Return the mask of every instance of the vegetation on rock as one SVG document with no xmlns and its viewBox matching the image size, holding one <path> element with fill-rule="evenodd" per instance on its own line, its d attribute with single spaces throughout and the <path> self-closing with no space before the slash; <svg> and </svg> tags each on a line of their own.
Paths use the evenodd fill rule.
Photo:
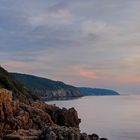
<svg viewBox="0 0 140 140">
<path fill-rule="evenodd" d="M 35 100 L 39 99 L 39 98 L 30 92 L 27 88 L 23 87 L 23 85 L 21 83 L 16 81 L 6 70 L 1 67 L 0 68 L 0 88 L 4 88 L 13 92 L 13 98 L 16 99 L 26 102 L 29 102 L 31 100 Z"/>
<path fill-rule="evenodd" d="M 82 94 L 82 95 L 87 96 L 94 96 L 92 95 L 97 96 L 101 96 L 114 95 L 119 95 L 119 93 L 113 90 L 106 89 L 92 88 L 84 87 L 80 87 L 79 89 Z"/>
<path fill-rule="evenodd" d="M 75 86 L 68 85 L 64 83 L 59 81 L 55 81 L 48 79 L 35 76 L 24 74 L 15 73 L 11 73 L 11 74 L 13 77 L 24 85 L 24 87 L 26 87 L 32 91 L 32 93 L 33 93 L 38 96 L 43 97 L 47 100 L 61 98 L 68 97 L 66 98 L 71 97 L 80 97 L 82 96 L 78 88 L 74 87 Z"/>
</svg>

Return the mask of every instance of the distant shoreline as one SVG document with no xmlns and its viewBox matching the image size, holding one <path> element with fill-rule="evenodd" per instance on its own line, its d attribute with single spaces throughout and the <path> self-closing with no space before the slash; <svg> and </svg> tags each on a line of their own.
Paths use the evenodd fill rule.
<svg viewBox="0 0 140 140">
<path fill-rule="evenodd" d="M 65 97 L 55 98 L 49 99 L 46 97 L 41 97 L 41 100 L 44 101 L 50 102 L 53 101 L 62 101 L 71 100 L 75 100 L 83 97 L 90 96 L 94 96 L 94 97 L 98 96 L 99 97 L 100 96 L 101 97 L 105 96 L 103 97 L 108 96 L 120 96 L 120 94 L 116 95 L 89 95 L 77 97 Z"/>
</svg>

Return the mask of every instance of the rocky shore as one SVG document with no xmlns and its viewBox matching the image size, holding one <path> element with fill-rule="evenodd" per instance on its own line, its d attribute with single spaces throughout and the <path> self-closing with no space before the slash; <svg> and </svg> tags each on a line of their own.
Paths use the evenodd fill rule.
<svg viewBox="0 0 140 140">
<path fill-rule="evenodd" d="M 77 111 L 74 108 L 66 109 L 65 108 L 61 109 L 60 108 L 55 106 L 56 105 L 49 105 L 39 101 L 31 101 L 28 103 L 22 102 L 17 99 L 18 100 L 13 100 L 12 92 L 5 89 L 1 89 L 0 92 L 0 138 L 6 140 L 107 140 L 104 138 L 99 138 L 99 136 L 95 134 L 89 135 L 85 133 L 80 133 L 79 125 L 80 121 L 78 117 Z"/>
</svg>

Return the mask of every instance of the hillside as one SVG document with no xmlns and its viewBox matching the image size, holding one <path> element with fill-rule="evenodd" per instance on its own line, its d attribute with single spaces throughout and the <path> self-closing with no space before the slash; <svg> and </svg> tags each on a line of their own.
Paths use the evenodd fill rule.
<svg viewBox="0 0 140 140">
<path fill-rule="evenodd" d="M 0 67 L 0 87 L 1 89 L 4 88 L 9 90 L 13 92 L 13 97 L 14 99 L 18 99 L 24 102 L 26 102 L 30 100 L 38 99 L 38 97 L 32 94 L 31 93 L 30 91 L 22 86 L 23 85 L 19 83 L 21 82 L 17 82 L 4 68 Z"/>
<path fill-rule="evenodd" d="M 52 99 L 69 98 L 76 97 L 80 97 L 81 95 L 81 94 L 78 88 L 74 87 L 75 86 L 68 85 L 64 83 L 59 81 L 55 81 L 48 79 L 35 76 L 24 74 L 15 73 L 11 73 L 11 74 L 16 80 L 20 82 L 26 87 L 30 89 L 34 94 L 43 98 L 43 97 L 47 100 Z"/>
<path fill-rule="evenodd" d="M 80 87 L 79 89 L 81 93 L 85 96 L 93 96 L 91 95 L 97 96 L 101 96 L 114 95 L 118 95 L 120 94 L 115 91 L 107 89 L 91 88 L 85 87 Z"/>
</svg>

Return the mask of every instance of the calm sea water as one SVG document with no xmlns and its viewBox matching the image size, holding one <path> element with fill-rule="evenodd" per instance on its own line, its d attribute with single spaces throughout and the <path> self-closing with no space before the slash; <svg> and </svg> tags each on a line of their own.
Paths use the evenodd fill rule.
<svg viewBox="0 0 140 140">
<path fill-rule="evenodd" d="M 47 103 L 51 104 L 55 104 L 60 107 L 70 108 L 71 107 L 75 107 L 78 112 L 79 116 L 82 120 L 81 125 L 80 123 L 80 128 L 82 132 L 86 132 L 90 134 L 92 133 L 96 133 L 103 137 L 107 137 L 110 140 L 140 140 L 140 96 L 86 96 L 88 97 L 84 97 L 77 99 L 73 100 L 61 101 L 52 101 Z"/>
</svg>

